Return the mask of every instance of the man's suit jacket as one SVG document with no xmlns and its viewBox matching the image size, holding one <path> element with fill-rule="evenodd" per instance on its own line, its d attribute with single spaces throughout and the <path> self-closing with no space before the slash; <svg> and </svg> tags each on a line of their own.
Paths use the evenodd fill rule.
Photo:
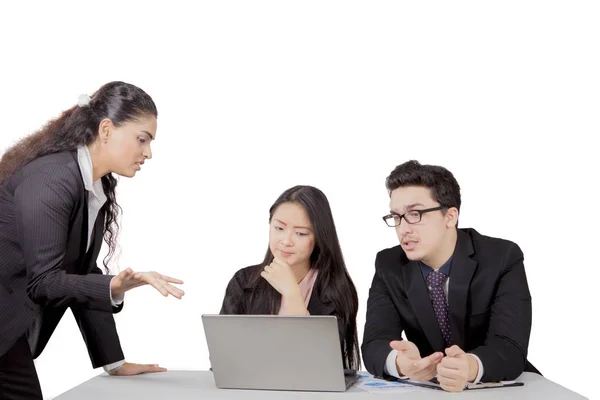
<svg viewBox="0 0 600 400">
<path fill-rule="evenodd" d="M 75 153 L 63 152 L 38 158 L 16 172 L 0 184 L 0 357 L 13 346 L 17 339 L 24 336 L 41 313 L 42 323 L 36 347 L 33 351 L 34 359 L 40 354 L 67 308 L 71 308 L 86 343 L 93 366 L 97 367 L 122 360 L 123 356 L 112 313 L 120 311 L 121 307 L 112 307 L 110 296 L 110 284 L 111 276 L 102 274 L 96 263 L 103 237 L 104 209 L 100 212 L 95 224 L 90 249 L 86 251 L 88 234 L 87 195 Z"/>
<path fill-rule="evenodd" d="M 448 290 L 449 320 L 454 343 L 466 352 L 479 356 L 484 368 L 483 381 L 515 380 L 524 370 L 537 372 L 526 359 L 531 326 L 531 299 L 523 263 L 523 253 L 516 244 L 505 240 L 484 236 L 472 229 L 459 229 L 450 273 Z M 375 273 L 369 294 L 362 352 L 366 369 L 374 375 L 384 376 L 383 370 L 386 359 L 391 350 L 389 341 L 401 339 L 402 332 L 418 347 L 422 357 L 444 350 L 444 341 L 432 306 L 427 287 L 418 262 L 408 260 L 400 245 L 377 253 L 375 265 Z"/>
<path fill-rule="evenodd" d="M 271 314 L 268 302 L 266 296 L 261 295 L 260 288 L 253 280 L 253 276 L 261 270 L 261 265 L 256 265 L 241 269 L 235 273 L 233 277 L 228 284 L 220 313 L 223 314 L 237 314 L 266 315 Z M 307 309 L 311 315 L 336 315 L 334 306 L 331 302 L 324 300 L 318 290 L 318 285 L 315 283 Z M 342 342 L 348 328 L 339 317 L 338 320 L 338 326 L 340 337 L 340 341 Z"/>
</svg>

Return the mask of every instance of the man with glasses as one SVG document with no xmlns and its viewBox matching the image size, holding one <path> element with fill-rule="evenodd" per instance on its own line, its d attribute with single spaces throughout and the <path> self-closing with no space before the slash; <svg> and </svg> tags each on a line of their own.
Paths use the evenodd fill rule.
<svg viewBox="0 0 600 400">
<path fill-rule="evenodd" d="M 375 273 L 369 293 L 362 351 L 365 368 L 374 375 L 426 381 L 436 378 L 444 390 L 461 392 L 467 383 L 488 382 L 516 379 L 523 371 L 539 372 L 526 359 L 531 326 L 531 300 L 523 263 L 523 254 L 518 246 L 510 241 L 484 236 L 473 229 L 457 229 L 461 201 L 459 184 L 450 171 L 440 166 L 422 165 L 415 161 L 410 161 L 396 167 L 385 181 L 390 195 L 390 213 L 382 218 L 387 225 L 395 229 L 401 245 L 378 252 L 375 263 Z"/>
</svg>

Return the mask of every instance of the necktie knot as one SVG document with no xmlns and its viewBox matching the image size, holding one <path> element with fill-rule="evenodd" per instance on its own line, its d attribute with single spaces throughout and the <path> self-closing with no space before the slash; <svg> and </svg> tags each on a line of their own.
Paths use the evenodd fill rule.
<svg viewBox="0 0 600 400">
<path fill-rule="evenodd" d="M 446 275 L 442 272 L 438 270 L 435 270 L 430 272 L 427 276 L 426 281 L 427 279 L 427 284 L 431 287 L 437 287 L 441 286 L 444 282 Z"/>
</svg>

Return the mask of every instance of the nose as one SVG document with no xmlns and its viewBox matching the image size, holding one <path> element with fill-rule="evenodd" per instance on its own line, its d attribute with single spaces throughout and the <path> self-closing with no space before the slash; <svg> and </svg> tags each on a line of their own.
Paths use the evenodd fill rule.
<svg viewBox="0 0 600 400">
<path fill-rule="evenodd" d="M 412 233 L 412 225 L 407 222 L 404 218 L 400 218 L 400 223 L 396 228 L 399 234 L 403 236 Z"/>
<path fill-rule="evenodd" d="M 143 155 L 145 159 L 151 159 L 152 157 L 152 151 L 150 146 L 149 144 L 145 150 L 144 148 Z"/>
<path fill-rule="evenodd" d="M 289 231 L 285 231 L 287 232 L 284 232 L 282 237 L 281 240 L 281 244 L 286 247 L 289 247 L 293 245 L 293 232 Z"/>
</svg>

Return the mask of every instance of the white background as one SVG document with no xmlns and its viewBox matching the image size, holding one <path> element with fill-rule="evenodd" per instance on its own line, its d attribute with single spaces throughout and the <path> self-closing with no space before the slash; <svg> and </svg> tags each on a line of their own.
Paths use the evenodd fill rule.
<svg viewBox="0 0 600 400">
<path fill-rule="evenodd" d="M 219 311 L 226 284 L 237 269 L 261 261 L 267 245 L 268 208 L 284 189 L 300 183 L 322 188 L 330 200 L 346 260 L 360 296 L 359 325 L 361 339 L 375 252 L 397 243 L 395 232 L 380 220 L 389 209 L 384 179 L 396 165 L 410 159 L 447 166 L 462 186 L 461 227 L 474 227 L 481 233 L 513 240 L 522 247 L 533 303 L 533 323 L 528 359 L 550 379 L 591 398 L 597 392 L 598 338 L 590 318 L 597 318 L 598 240 L 598 150 L 592 144 L 599 131 L 600 81 L 598 3 L 592 1 L 414 2 L 302 1 L 124 2 L 21 2 L 0 6 L 1 72 L 0 76 L 1 150 L 76 103 L 79 93 L 91 93 L 108 80 L 123 80 L 140 86 L 155 99 L 159 111 L 158 138 L 153 144 L 154 157 L 134 179 L 121 179 L 118 191 L 123 210 L 120 267 L 159 271 L 185 280 L 185 299 L 165 299 L 148 287 L 128 293 L 124 310 L 115 317 L 128 362 L 159 363 L 170 369 L 207 369 L 209 364 L 200 315 Z M 41 357 L 36 362 L 45 397 L 51 398 L 102 371 L 93 370 L 74 320 L 68 312 Z"/>
</svg>

